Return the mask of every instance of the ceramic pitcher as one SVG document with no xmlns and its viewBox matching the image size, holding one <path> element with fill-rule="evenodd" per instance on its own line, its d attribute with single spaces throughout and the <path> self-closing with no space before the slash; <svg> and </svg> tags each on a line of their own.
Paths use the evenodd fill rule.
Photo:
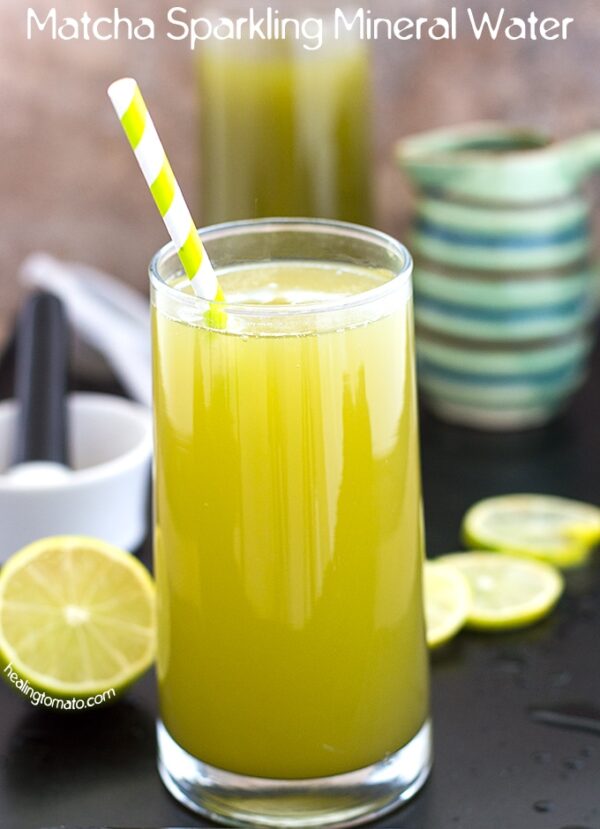
<svg viewBox="0 0 600 829">
<path fill-rule="evenodd" d="M 491 122 L 425 133 L 397 143 L 397 160 L 414 185 L 418 193 L 412 242 L 415 259 L 415 313 L 420 387 L 427 404 L 446 419 L 481 428 L 516 429 L 542 424 L 561 410 L 585 377 L 587 357 L 592 346 L 592 325 L 596 310 L 596 274 L 591 257 L 590 205 L 581 185 L 595 168 L 600 166 L 600 131 L 556 144 L 541 134 Z"/>
</svg>

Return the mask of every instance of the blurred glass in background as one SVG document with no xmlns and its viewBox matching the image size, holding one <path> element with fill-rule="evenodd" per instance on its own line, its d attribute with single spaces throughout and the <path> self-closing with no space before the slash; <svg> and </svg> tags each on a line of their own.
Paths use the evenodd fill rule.
<svg viewBox="0 0 600 829">
<path fill-rule="evenodd" d="M 204 225 L 229 220 L 274 216 L 297 216 L 331 218 L 367 224 L 372 222 L 370 147 L 370 58 L 367 44 L 351 33 L 335 40 L 331 16 L 324 16 L 323 39 L 318 48 L 307 49 L 303 39 L 222 41 L 212 38 L 199 45 L 196 53 L 200 106 L 201 214 Z M 235 17 L 230 6 L 213 14 Z"/>
</svg>

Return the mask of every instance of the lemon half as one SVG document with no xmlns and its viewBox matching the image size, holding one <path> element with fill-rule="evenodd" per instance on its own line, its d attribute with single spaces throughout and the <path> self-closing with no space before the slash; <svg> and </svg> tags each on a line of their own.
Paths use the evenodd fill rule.
<svg viewBox="0 0 600 829">
<path fill-rule="evenodd" d="M 155 588 L 149 572 L 134 556 L 100 540 L 76 536 L 48 537 L 27 546 L 11 557 L 0 572 L 0 654 L 5 663 L 33 687 L 57 696 L 82 697 L 100 693 L 109 689 L 121 690 L 150 667 L 155 656 Z"/>
</svg>

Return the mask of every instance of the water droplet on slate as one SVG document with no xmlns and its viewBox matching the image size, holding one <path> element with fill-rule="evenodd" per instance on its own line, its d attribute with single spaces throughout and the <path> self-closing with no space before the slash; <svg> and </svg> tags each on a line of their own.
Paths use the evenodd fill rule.
<svg viewBox="0 0 600 829">
<path fill-rule="evenodd" d="M 516 675 L 521 674 L 527 666 L 526 660 L 521 656 L 512 654 L 500 653 L 495 658 L 494 663 L 496 670 L 509 674 Z"/>
<path fill-rule="evenodd" d="M 572 680 L 572 675 L 567 671 L 559 671 L 554 673 L 550 677 L 550 681 L 553 687 L 558 687 L 556 688 L 564 687 L 569 684 Z"/>
</svg>

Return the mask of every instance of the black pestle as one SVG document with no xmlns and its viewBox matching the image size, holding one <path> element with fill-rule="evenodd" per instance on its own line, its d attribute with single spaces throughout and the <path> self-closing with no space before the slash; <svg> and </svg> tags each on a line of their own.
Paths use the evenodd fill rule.
<svg viewBox="0 0 600 829">
<path fill-rule="evenodd" d="M 67 384 L 69 339 L 68 324 L 63 304 L 55 295 L 45 292 L 38 292 L 29 297 L 19 317 L 17 325 L 16 346 L 15 396 L 18 403 L 17 429 L 14 464 L 42 461 L 68 465 L 67 420 L 66 398 Z"/>
</svg>

